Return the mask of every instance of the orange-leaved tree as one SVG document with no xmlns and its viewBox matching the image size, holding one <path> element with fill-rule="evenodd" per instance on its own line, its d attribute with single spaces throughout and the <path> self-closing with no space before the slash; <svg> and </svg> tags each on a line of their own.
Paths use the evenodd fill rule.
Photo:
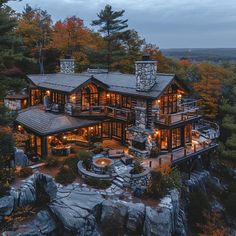
<svg viewBox="0 0 236 236">
<path fill-rule="evenodd" d="M 75 16 L 67 18 L 63 21 L 59 20 L 54 24 L 53 29 L 51 47 L 59 49 L 61 55 L 69 54 L 75 58 L 80 64 L 86 65 L 90 63 L 89 56 L 89 50 L 98 50 L 101 45 L 102 45 L 102 41 L 100 37 L 95 33 L 90 30 L 84 26 L 83 20 Z"/>
<path fill-rule="evenodd" d="M 204 114 L 207 118 L 211 119 L 215 119 L 218 114 L 219 107 L 219 103 L 222 93 L 222 83 L 223 79 L 227 76 L 227 74 L 226 70 L 221 67 L 215 65 L 207 64 L 199 64 L 197 67 L 199 77 L 198 81 L 193 82 L 193 87 L 194 91 L 198 94 L 201 99 L 201 102 L 204 107 Z"/>
</svg>

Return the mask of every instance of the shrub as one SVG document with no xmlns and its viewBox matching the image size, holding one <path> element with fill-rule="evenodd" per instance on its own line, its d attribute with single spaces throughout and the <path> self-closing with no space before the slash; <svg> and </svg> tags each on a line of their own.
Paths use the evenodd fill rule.
<svg viewBox="0 0 236 236">
<path fill-rule="evenodd" d="M 75 174 L 79 173 L 78 172 L 77 163 L 78 165 L 79 158 L 77 157 L 70 157 L 66 159 L 65 160 L 63 164 L 64 165 L 70 166 L 69 167 L 74 173 Z"/>
<path fill-rule="evenodd" d="M 160 148 L 156 146 L 157 147 L 152 148 L 151 151 L 150 156 L 153 158 L 158 157 L 158 156 L 160 153 Z"/>
<path fill-rule="evenodd" d="M 111 183 L 111 181 L 109 180 L 102 180 L 94 178 L 86 178 L 85 181 L 88 185 L 99 189 L 105 189 L 109 187 L 110 187 Z"/>
<path fill-rule="evenodd" d="M 134 164 L 134 168 L 129 172 L 132 174 L 139 174 L 143 172 L 143 168 L 139 161 L 136 161 Z"/>
<path fill-rule="evenodd" d="M 32 175 L 33 171 L 32 168 L 28 167 L 24 167 L 22 168 L 21 168 L 18 175 L 20 176 L 18 177 L 28 177 L 28 176 Z"/>
<path fill-rule="evenodd" d="M 103 150 L 102 143 L 98 142 L 96 143 L 94 143 L 94 149 L 92 150 L 94 154 L 98 154 L 102 152 Z"/>
<path fill-rule="evenodd" d="M 77 154 L 78 160 L 84 161 L 83 162 L 84 167 L 88 170 L 91 168 L 91 152 L 84 150 L 80 150 Z"/>
<path fill-rule="evenodd" d="M 47 164 L 47 166 L 52 167 L 56 167 L 60 165 L 61 163 L 60 159 L 59 161 L 57 157 L 53 156 L 47 156 L 46 160 L 45 161 Z"/>
<path fill-rule="evenodd" d="M 176 170 L 172 170 L 167 174 L 164 175 L 161 171 L 157 170 L 159 171 L 154 170 L 156 171 L 151 171 L 151 178 L 148 187 L 146 191 L 146 195 L 153 198 L 160 198 L 166 194 L 168 190 L 172 189 L 173 188 L 180 188 L 181 186 L 181 178 L 180 173 Z"/>
<path fill-rule="evenodd" d="M 68 165 L 63 165 L 60 169 L 55 178 L 56 182 L 57 182 L 63 185 L 66 185 L 71 183 L 75 180 L 76 176 L 72 170 Z"/>
</svg>

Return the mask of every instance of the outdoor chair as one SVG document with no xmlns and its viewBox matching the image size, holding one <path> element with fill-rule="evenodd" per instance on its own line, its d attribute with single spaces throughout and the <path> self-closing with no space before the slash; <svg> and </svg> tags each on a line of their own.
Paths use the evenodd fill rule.
<svg viewBox="0 0 236 236">
<path fill-rule="evenodd" d="M 117 149 L 115 150 L 109 150 L 108 153 L 108 157 L 111 158 L 119 158 L 124 156 L 124 150 L 119 149 L 121 150 Z"/>
</svg>

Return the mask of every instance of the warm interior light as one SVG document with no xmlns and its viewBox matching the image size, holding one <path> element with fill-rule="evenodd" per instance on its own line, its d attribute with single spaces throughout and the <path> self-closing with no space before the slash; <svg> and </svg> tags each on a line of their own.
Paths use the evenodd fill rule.
<svg viewBox="0 0 236 236">
<path fill-rule="evenodd" d="M 66 139 L 68 137 L 64 136 L 63 135 L 63 139 Z"/>
<path fill-rule="evenodd" d="M 156 129 L 155 134 L 158 135 L 159 133 L 158 129 L 157 131 Z"/>
<path fill-rule="evenodd" d="M 159 100 L 157 100 L 158 105 L 161 101 Z"/>
<path fill-rule="evenodd" d="M 46 92 L 47 95 L 50 95 L 50 91 L 48 89 Z"/>
<path fill-rule="evenodd" d="M 93 127 L 90 127 L 91 130 L 93 130 Z"/>
<path fill-rule="evenodd" d="M 21 129 L 22 128 L 21 125 L 16 126 L 19 128 L 17 129 Z"/>
<path fill-rule="evenodd" d="M 51 136 L 47 137 L 50 139 L 53 137 Z"/>
<path fill-rule="evenodd" d="M 107 96 L 108 99 L 110 96 L 110 94 L 108 92 L 106 96 Z"/>
<path fill-rule="evenodd" d="M 183 96 L 180 94 L 178 94 L 178 98 L 181 98 Z"/>
<path fill-rule="evenodd" d="M 73 94 L 71 97 L 71 100 L 75 100 L 76 98 L 75 94 L 74 96 Z"/>
<path fill-rule="evenodd" d="M 101 164 L 104 165 L 105 163 L 105 161 L 101 161 Z"/>
</svg>

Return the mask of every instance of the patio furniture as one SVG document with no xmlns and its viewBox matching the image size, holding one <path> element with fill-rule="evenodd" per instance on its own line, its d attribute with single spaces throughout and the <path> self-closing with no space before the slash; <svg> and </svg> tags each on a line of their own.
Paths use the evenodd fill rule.
<svg viewBox="0 0 236 236">
<path fill-rule="evenodd" d="M 56 156 L 66 156 L 70 154 L 70 152 L 71 146 L 56 146 L 58 147 L 53 147 L 52 150 L 52 154 Z"/>
<path fill-rule="evenodd" d="M 108 157 L 111 158 L 119 158 L 124 156 L 124 150 L 118 149 L 114 150 L 109 150 L 108 153 Z"/>
</svg>

